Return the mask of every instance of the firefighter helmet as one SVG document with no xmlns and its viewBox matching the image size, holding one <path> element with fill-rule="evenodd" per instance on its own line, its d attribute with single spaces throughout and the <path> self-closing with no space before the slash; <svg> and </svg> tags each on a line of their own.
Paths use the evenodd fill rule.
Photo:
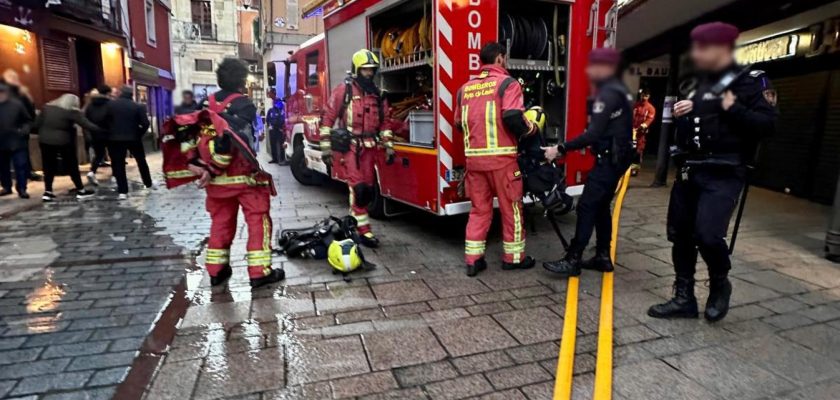
<svg viewBox="0 0 840 400">
<path fill-rule="evenodd" d="M 546 123 L 546 116 L 544 111 L 540 106 L 535 106 L 528 109 L 525 113 L 525 118 L 538 127 L 540 132 L 544 130 Z"/>
<path fill-rule="evenodd" d="M 353 271 L 362 265 L 362 258 L 359 251 L 358 246 L 354 240 L 350 239 L 346 239 L 342 240 L 336 240 L 331 243 L 328 250 L 328 263 L 336 270 L 343 273 L 348 273 Z"/>
<path fill-rule="evenodd" d="M 362 49 L 353 54 L 352 59 L 352 74 L 355 76 L 360 68 L 373 68 L 378 69 L 380 65 L 378 56 L 374 53 L 367 49 Z"/>
</svg>

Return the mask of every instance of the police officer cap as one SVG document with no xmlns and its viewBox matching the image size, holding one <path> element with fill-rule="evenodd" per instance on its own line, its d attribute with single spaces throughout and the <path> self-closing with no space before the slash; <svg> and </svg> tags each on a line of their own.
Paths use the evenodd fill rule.
<svg viewBox="0 0 840 400">
<path fill-rule="evenodd" d="M 621 54 L 618 50 L 611 48 L 596 48 L 591 51 L 589 55 L 589 64 L 599 64 L 618 65 L 621 60 Z"/>
<path fill-rule="evenodd" d="M 703 24 L 696 27 L 692 30 L 691 35 L 692 40 L 701 44 L 718 45 L 734 45 L 740 33 L 738 28 L 733 25 L 721 22 L 713 22 L 711 23 Z"/>
</svg>

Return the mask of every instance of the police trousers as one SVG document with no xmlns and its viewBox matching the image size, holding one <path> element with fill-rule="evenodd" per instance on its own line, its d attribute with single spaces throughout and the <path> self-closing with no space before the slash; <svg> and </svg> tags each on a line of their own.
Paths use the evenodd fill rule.
<svg viewBox="0 0 840 400">
<path fill-rule="evenodd" d="M 509 263 L 519 263 L 523 261 L 525 250 L 525 233 L 523 219 L 523 187 L 522 176 L 517 163 L 513 161 L 502 165 L 500 169 L 489 171 L 476 171 L 468 170 L 465 177 L 466 192 L 470 199 L 472 208 L 469 215 L 469 219 L 466 229 L 465 260 L 468 265 L 472 265 L 479 259 L 484 257 L 487 235 L 492 222 L 494 206 L 493 200 L 497 197 L 502 220 L 503 248 L 503 261 Z"/>
<path fill-rule="evenodd" d="M 581 196 L 576 209 L 577 217 L 575 235 L 570 244 L 569 252 L 582 253 L 589 242 L 594 231 L 596 235 L 596 250 L 603 252 L 610 251 L 612 228 L 611 205 L 619 181 L 629 166 L 629 163 L 614 163 L 599 160 L 589 174 Z"/>
<path fill-rule="evenodd" d="M 680 278 L 693 279 L 696 269 L 698 250 L 708 267 L 710 277 L 725 276 L 731 268 L 728 246 L 726 240 L 729 223 L 745 183 L 745 170 L 741 168 L 725 167 L 691 167 L 685 172 L 680 171 L 672 189 L 669 205 L 667 223 L 668 240 L 673 243 L 672 256 L 676 274 Z"/>
<path fill-rule="evenodd" d="M 246 256 L 249 278 L 254 279 L 261 278 L 271 273 L 272 254 L 271 249 L 272 223 L 269 212 L 270 204 L 270 193 L 267 187 L 256 187 L 238 190 L 225 196 L 206 196 L 206 208 L 211 217 L 211 229 L 207 250 L 206 267 L 210 276 L 216 276 L 225 266 L 230 265 L 230 249 L 237 232 L 237 217 L 241 207 L 248 228 L 247 251 Z"/>
</svg>

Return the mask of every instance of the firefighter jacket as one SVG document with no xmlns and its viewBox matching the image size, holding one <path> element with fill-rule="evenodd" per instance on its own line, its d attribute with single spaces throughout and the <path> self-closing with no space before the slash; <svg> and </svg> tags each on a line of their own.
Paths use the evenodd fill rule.
<svg viewBox="0 0 840 400">
<path fill-rule="evenodd" d="M 383 94 L 365 93 L 359 84 L 349 78 L 345 82 L 335 87 L 332 92 L 322 117 L 320 131 L 320 142 L 322 150 L 331 150 L 331 135 L 335 127 L 348 130 L 352 134 L 354 146 L 366 148 L 375 148 L 378 142 L 384 147 L 389 148 L 393 146 L 393 134 L 386 121 L 389 111 L 389 105 Z"/>
<path fill-rule="evenodd" d="M 648 101 L 639 101 L 634 105 L 633 116 L 633 129 L 639 129 L 643 125 L 648 128 L 652 125 L 655 119 L 656 114 L 656 110 L 654 106 Z"/>
<path fill-rule="evenodd" d="M 226 122 L 220 115 L 207 111 L 175 116 L 165 130 L 169 133 L 163 137 L 178 138 L 180 156 L 170 155 L 170 159 L 179 160 L 177 164 L 167 163 L 167 155 L 172 151 L 165 151 L 164 170 L 170 187 L 196 179 L 186 167 L 186 164 L 200 165 L 211 173 L 211 178 L 207 186 L 207 194 L 212 197 L 234 197 L 243 190 L 257 188 L 271 191 L 272 196 L 276 194 L 271 175 L 261 169 L 255 155 L 247 143 L 231 131 Z M 175 131 L 179 129 L 183 131 L 198 130 L 195 134 L 180 137 Z M 181 163 L 186 163 L 180 169 L 176 166 Z M 174 185 L 169 184 L 170 179 Z"/>
<path fill-rule="evenodd" d="M 467 170 L 484 171 L 496 170 L 517 161 L 517 137 L 503 119 L 512 114 L 524 115 L 524 102 L 521 87 L 515 79 L 509 76 L 504 68 L 492 65 L 484 65 L 479 76 L 469 81 L 459 89 L 457 96 L 456 127 L 463 131 Z M 533 127 L 522 117 L 523 126 Z"/>
<path fill-rule="evenodd" d="M 765 99 L 762 79 L 766 79 L 761 71 L 746 71 L 735 65 L 719 73 L 698 75 L 697 88 L 686 97 L 693 102 L 693 111 L 677 119 L 676 144 L 679 150 L 674 159 L 680 167 L 684 162 L 702 164 L 743 165 L 752 162 L 760 139 L 774 134 L 777 116 L 777 110 Z M 737 98 L 734 105 L 728 110 L 722 109 L 722 97 L 727 90 L 732 91 Z M 734 76 L 734 80 L 722 89 L 722 84 Z"/>
</svg>

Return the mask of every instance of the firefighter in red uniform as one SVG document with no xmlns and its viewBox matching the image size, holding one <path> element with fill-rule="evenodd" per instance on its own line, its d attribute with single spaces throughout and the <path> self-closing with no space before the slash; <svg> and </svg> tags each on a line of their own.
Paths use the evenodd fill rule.
<svg viewBox="0 0 840 400">
<path fill-rule="evenodd" d="M 634 106 L 633 115 L 633 131 L 637 154 L 631 167 L 633 176 L 636 176 L 640 170 L 646 145 L 646 136 L 656 116 L 656 109 L 650 102 L 650 94 L 648 90 L 642 89 L 639 94 L 639 98 Z"/>
<path fill-rule="evenodd" d="M 459 89 L 457 97 L 456 127 L 463 132 L 465 145 L 466 165 L 465 187 L 472 204 L 466 231 L 465 256 L 468 276 L 474 277 L 488 266 L 485 260 L 486 237 L 493 217 L 493 198 L 498 198 L 503 224 L 503 270 L 532 268 L 535 264 L 535 259 L 525 256 L 525 234 L 522 209 L 523 187 L 522 177 L 517 161 L 517 150 L 518 138 L 536 133 L 536 126 L 525 119 L 522 89 L 517 81 L 508 74 L 504 67 L 506 50 L 500 43 L 489 43 L 482 48 L 480 58 L 483 65 L 479 76 L 469 81 Z"/>
<path fill-rule="evenodd" d="M 207 188 L 206 208 L 211 217 L 211 230 L 207 249 L 206 266 L 213 286 L 222 285 L 231 275 L 230 248 L 237 231 L 237 216 L 241 206 L 248 227 L 247 262 L 251 287 L 257 287 L 280 281 L 284 278 L 284 270 L 271 268 L 272 254 L 271 249 L 272 223 L 269 212 L 271 195 L 275 194 L 271 176 L 261 169 L 249 145 L 249 130 L 240 128 L 250 126 L 247 122 L 256 115 L 253 103 L 241 93 L 245 88 L 248 71 L 244 63 L 234 59 L 225 59 L 218 68 L 217 75 L 220 91 L 211 96 L 208 109 L 217 113 L 229 123 L 230 129 L 224 134 L 217 134 L 212 125 L 205 127 L 197 139 L 182 144 L 182 151 L 188 153 L 191 160 L 189 170 L 199 177 L 199 186 Z"/>
<path fill-rule="evenodd" d="M 374 167 L 379 147 L 385 148 L 386 162 L 392 164 L 395 156 L 392 131 L 386 127 L 385 118 L 388 114 L 388 105 L 381 90 L 375 84 L 373 79 L 379 67 L 378 57 L 369 50 L 363 49 L 352 55 L 352 72 L 343 83 L 334 88 L 322 118 L 320 132 L 320 144 L 323 161 L 334 169 L 338 178 L 348 184 L 350 197 L 351 215 L 357 219 L 361 243 L 368 247 L 377 247 L 379 243 L 370 226 L 367 207 L 374 198 L 375 192 L 375 172 Z"/>
</svg>

